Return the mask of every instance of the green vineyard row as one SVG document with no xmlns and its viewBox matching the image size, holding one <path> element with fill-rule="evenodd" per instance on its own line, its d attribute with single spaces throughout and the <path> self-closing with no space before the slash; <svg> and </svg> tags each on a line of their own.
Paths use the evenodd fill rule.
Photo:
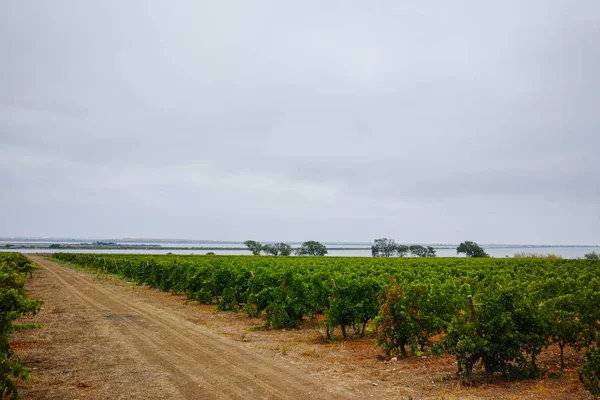
<svg viewBox="0 0 600 400">
<path fill-rule="evenodd" d="M 10 347 L 9 338 L 9 333 L 18 328 L 27 328 L 13 325 L 13 321 L 24 314 L 34 314 L 38 312 L 41 302 L 28 299 L 24 286 L 27 274 L 31 274 L 35 268 L 31 262 L 21 254 L 13 253 L 0 253 L 0 397 L 17 399 L 17 394 L 14 379 L 28 379 L 30 369 L 23 366 Z"/>
<path fill-rule="evenodd" d="M 452 353 L 457 357 L 459 373 L 469 376 L 475 365 L 481 363 L 486 371 L 531 376 L 538 374 L 536 358 L 542 350 L 555 342 L 562 351 L 568 346 L 576 349 L 593 348 L 600 325 L 600 261 L 586 260 L 541 259 L 395 258 L 303 257 L 136 255 L 102 255 L 56 253 L 57 259 L 108 273 L 113 273 L 140 284 L 145 284 L 162 290 L 183 293 L 189 298 L 207 304 L 216 304 L 218 309 L 242 311 L 251 317 L 264 317 L 266 326 L 276 328 L 297 327 L 305 318 L 326 315 L 327 335 L 331 338 L 338 327 L 344 339 L 348 334 L 363 335 L 370 330 L 379 346 L 390 356 L 428 351 Z"/>
</svg>

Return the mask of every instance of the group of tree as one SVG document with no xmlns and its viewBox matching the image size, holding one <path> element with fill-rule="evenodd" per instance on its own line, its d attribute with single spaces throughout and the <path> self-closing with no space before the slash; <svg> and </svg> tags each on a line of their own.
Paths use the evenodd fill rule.
<svg viewBox="0 0 600 400">
<path fill-rule="evenodd" d="M 410 247 L 409 245 L 409 250 L 412 255 L 418 257 L 436 257 L 436 253 L 434 248 L 431 246 L 411 245 Z"/>
<path fill-rule="evenodd" d="M 415 257 L 436 257 L 435 249 L 431 246 L 413 245 L 408 246 L 408 245 L 397 244 L 394 239 L 386 238 L 374 239 L 374 243 L 371 247 L 372 257 L 391 257 L 396 256 L 403 257 L 409 254 Z M 464 241 L 457 248 L 457 254 L 464 254 L 470 258 L 475 258 L 490 257 L 477 243 L 470 241 Z M 588 258 L 593 257 L 594 254 L 590 254 L 585 256 Z"/>
<path fill-rule="evenodd" d="M 273 244 L 267 244 L 263 245 L 263 251 L 267 253 L 268 254 L 275 256 L 290 256 L 293 250 L 292 248 L 289 244 L 283 243 L 275 243 Z"/>
<path fill-rule="evenodd" d="M 244 243 L 248 249 L 254 255 L 259 255 L 263 253 L 275 256 L 290 256 L 293 251 L 296 255 L 303 256 L 325 256 L 327 253 L 327 247 L 316 241 L 305 241 L 300 247 L 295 250 L 288 244 L 284 243 L 269 243 L 265 244 L 252 240 L 246 240 Z M 405 245 L 396 243 L 394 239 L 386 238 L 377 238 L 371 247 L 372 257 L 391 257 L 395 256 L 402 257 L 409 255 L 416 257 L 436 257 L 436 251 L 432 246 L 412 245 Z M 470 241 L 464 241 L 457 248 L 457 254 L 464 254 L 468 257 L 473 258 L 490 257 L 477 243 Z M 595 253 L 590 253 L 585 256 L 592 259 Z"/>
<path fill-rule="evenodd" d="M 372 257 L 389 257 L 396 256 L 403 257 L 409 254 L 416 257 L 436 257 L 436 253 L 434 248 L 430 246 L 412 245 L 408 246 L 408 245 L 397 244 L 394 239 L 386 238 L 374 239 L 374 243 L 371 247 Z"/>
<path fill-rule="evenodd" d="M 274 256 L 290 256 L 294 250 L 290 245 L 285 243 L 263 244 L 259 242 L 251 240 L 244 241 L 244 243 L 253 255 L 259 255 L 263 252 Z M 327 253 L 327 247 L 316 241 L 305 241 L 299 248 L 295 250 L 295 254 L 301 256 L 325 256 Z"/>
<path fill-rule="evenodd" d="M 592 260 L 600 260 L 600 254 L 599 254 L 594 251 L 593 252 L 585 254 L 584 257 L 585 259 Z"/>
</svg>

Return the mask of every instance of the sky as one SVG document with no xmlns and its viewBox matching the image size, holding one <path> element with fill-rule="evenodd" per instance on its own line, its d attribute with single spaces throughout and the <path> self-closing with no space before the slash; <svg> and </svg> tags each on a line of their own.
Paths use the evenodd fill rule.
<svg viewBox="0 0 600 400">
<path fill-rule="evenodd" d="M 468 239 L 481 243 L 600 244 L 600 4 L 597 0 L 461 1 L 280 1 L 29 0 L 0 2 L 0 236 L 116 238 L 133 237 L 229 240 L 336 241 L 369 241 L 382 236 L 409 243 L 457 243 Z"/>
</svg>

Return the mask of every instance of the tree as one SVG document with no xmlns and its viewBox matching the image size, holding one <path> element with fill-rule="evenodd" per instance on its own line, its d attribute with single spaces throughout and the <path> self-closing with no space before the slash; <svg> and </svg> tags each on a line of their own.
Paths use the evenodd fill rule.
<svg viewBox="0 0 600 400">
<path fill-rule="evenodd" d="M 262 251 L 263 250 L 269 254 L 276 256 L 280 255 L 283 256 L 289 256 L 292 252 L 292 248 L 289 244 L 283 243 L 276 243 L 274 244 L 267 244 L 263 246 L 262 247 Z"/>
<path fill-rule="evenodd" d="M 373 257 L 390 257 L 398 253 L 398 246 L 394 239 L 384 238 L 374 239 L 374 244 L 371 248 Z"/>
<path fill-rule="evenodd" d="M 585 259 L 592 260 L 598 260 L 600 259 L 600 255 L 594 251 L 595 252 L 588 253 L 584 255 Z"/>
<path fill-rule="evenodd" d="M 405 245 L 397 245 L 396 248 L 396 253 L 399 257 L 403 257 L 408 253 L 410 249 L 409 246 Z"/>
<path fill-rule="evenodd" d="M 276 256 L 279 254 L 279 250 L 277 245 L 273 244 L 266 244 L 262 246 L 263 251 L 264 251 L 268 254 L 270 254 Z"/>
<path fill-rule="evenodd" d="M 328 252 L 326 247 L 320 243 L 316 241 L 307 241 L 302 244 L 301 247 L 296 250 L 296 255 L 321 256 L 325 256 Z"/>
<path fill-rule="evenodd" d="M 246 240 L 244 243 L 252 253 L 254 255 L 260 255 L 261 251 L 265 250 L 262 244 L 256 241 L 250 240 Z"/>
<path fill-rule="evenodd" d="M 425 252 L 425 257 L 436 257 L 436 253 L 435 249 L 431 246 L 426 246 L 427 250 L 426 254 Z"/>
<path fill-rule="evenodd" d="M 430 246 L 412 245 L 409 249 L 411 254 L 414 256 L 421 257 L 436 257 L 436 253 L 434 248 Z"/>
<path fill-rule="evenodd" d="M 288 244 L 284 243 L 280 243 L 278 244 L 277 244 L 279 251 L 279 255 L 283 256 L 287 256 L 291 255 L 292 251 L 292 247 Z"/>
<path fill-rule="evenodd" d="M 477 243 L 470 241 L 465 241 L 460 244 L 457 248 L 457 254 L 464 253 L 468 257 L 477 258 L 486 257 L 490 257 Z"/>
</svg>

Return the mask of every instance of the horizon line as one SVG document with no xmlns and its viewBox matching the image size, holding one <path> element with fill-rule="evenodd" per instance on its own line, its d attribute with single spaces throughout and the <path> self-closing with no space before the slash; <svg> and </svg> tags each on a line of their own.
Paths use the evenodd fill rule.
<svg viewBox="0 0 600 400">
<path fill-rule="evenodd" d="M 174 242 L 191 243 L 195 242 L 208 243 L 244 243 L 244 240 L 226 240 L 204 239 L 165 238 L 139 237 L 105 238 L 107 237 L 70 237 L 48 236 L 0 236 L 0 241 L 23 240 L 32 241 L 36 240 L 55 241 L 86 241 L 90 240 L 101 241 L 147 241 Z M 514 243 L 487 243 L 481 242 L 480 245 L 485 246 L 527 247 L 600 247 L 600 244 L 552 244 Z M 322 243 L 331 244 L 355 244 L 360 245 L 365 244 L 372 244 L 374 241 L 349 241 L 323 240 Z M 437 245 L 454 246 L 460 243 L 440 242 L 396 242 L 403 245 L 405 243 L 419 245 Z M 277 242 L 300 244 L 305 241 L 299 240 L 257 240 L 258 242 L 269 243 L 279 243 Z"/>
</svg>

